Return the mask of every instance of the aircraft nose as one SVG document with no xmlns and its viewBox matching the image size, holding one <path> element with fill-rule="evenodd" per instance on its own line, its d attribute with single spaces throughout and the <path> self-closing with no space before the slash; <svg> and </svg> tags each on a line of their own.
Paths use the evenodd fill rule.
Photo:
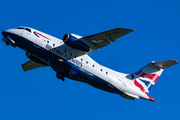
<svg viewBox="0 0 180 120">
<path fill-rule="evenodd" d="M 7 36 L 11 35 L 12 33 L 13 35 L 13 30 L 12 29 L 9 29 L 2 31 L 2 35 L 7 38 Z"/>
<path fill-rule="evenodd" d="M 5 38 L 10 37 L 14 38 L 15 37 L 19 36 L 19 34 L 17 30 L 15 29 L 8 29 L 3 31 L 2 30 L 2 34 Z"/>
<path fill-rule="evenodd" d="M 2 35 L 5 37 L 1 39 L 7 44 L 5 45 L 12 45 L 14 47 L 18 45 L 15 41 L 17 39 L 18 35 L 16 35 L 14 31 L 11 29 L 6 30 L 2 31 Z"/>
<path fill-rule="evenodd" d="M 8 32 L 5 30 L 6 31 L 2 31 L 2 35 L 5 37 L 7 37 Z"/>
</svg>

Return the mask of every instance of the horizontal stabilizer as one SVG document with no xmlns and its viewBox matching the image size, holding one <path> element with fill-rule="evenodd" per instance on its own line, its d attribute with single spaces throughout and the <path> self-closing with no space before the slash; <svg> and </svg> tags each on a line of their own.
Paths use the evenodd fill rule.
<svg viewBox="0 0 180 120">
<path fill-rule="evenodd" d="M 35 62 L 31 60 L 29 60 L 29 61 L 21 65 L 24 71 L 28 71 L 34 69 L 41 67 L 46 67 L 46 66 Z"/>
<path fill-rule="evenodd" d="M 173 60 L 165 60 L 167 61 L 154 62 L 153 62 L 150 64 L 160 69 L 165 69 L 169 67 L 178 63 L 177 61 Z"/>
</svg>

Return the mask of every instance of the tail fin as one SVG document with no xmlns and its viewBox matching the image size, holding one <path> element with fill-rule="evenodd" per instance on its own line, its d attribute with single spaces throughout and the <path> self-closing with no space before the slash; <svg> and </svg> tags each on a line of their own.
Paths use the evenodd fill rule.
<svg viewBox="0 0 180 120">
<path fill-rule="evenodd" d="M 140 90 L 146 94 L 148 94 L 153 85 L 154 85 L 162 73 L 164 69 L 169 67 L 173 65 L 178 63 L 177 61 L 173 60 L 166 60 L 168 61 L 152 62 L 150 63 L 141 69 L 137 72 L 133 74 L 131 74 L 131 78 L 133 79 L 134 85 L 140 89 Z"/>
</svg>

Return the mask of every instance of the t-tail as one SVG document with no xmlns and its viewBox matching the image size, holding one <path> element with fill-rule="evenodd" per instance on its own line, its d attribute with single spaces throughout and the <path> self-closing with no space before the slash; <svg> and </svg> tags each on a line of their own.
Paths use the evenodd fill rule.
<svg viewBox="0 0 180 120">
<path fill-rule="evenodd" d="M 149 100 L 154 101 L 155 101 L 154 99 L 149 96 L 148 95 L 148 94 L 151 89 L 155 84 L 162 73 L 164 69 L 168 68 L 169 67 L 178 63 L 177 61 L 173 60 L 166 60 L 168 61 L 152 62 L 150 63 L 141 69 L 138 72 L 131 74 L 130 73 L 131 77 L 132 81 L 133 79 L 133 88 L 134 86 L 136 90 L 137 88 L 139 92 L 140 90 L 142 94 L 142 91 L 146 96 L 145 98 L 140 96 L 138 97 L 140 98 Z"/>
</svg>

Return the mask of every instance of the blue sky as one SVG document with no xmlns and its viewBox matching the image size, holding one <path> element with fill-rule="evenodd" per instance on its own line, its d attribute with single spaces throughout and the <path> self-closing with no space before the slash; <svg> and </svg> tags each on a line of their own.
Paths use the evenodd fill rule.
<svg viewBox="0 0 180 120">
<path fill-rule="evenodd" d="M 113 43 L 99 50 L 88 54 L 97 62 L 105 66 L 120 72 L 127 73 L 135 72 L 151 61 L 157 61 L 173 59 L 180 61 L 179 33 L 180 23 L 180 19 L 179 15 L 180 11 L 180 0 L 130 0 L 126 1 L 114 0 L 68 0 L 64 1 L 56 0 L 47 1 L 41 0 L 0 0 L 0 31 L 19 26 L 28 26 L 39 30 L 59 38 L 62 38 L 65 33 L 74 33 L 83 36 L 85 36 L 119 27 L 135 29 L 135 31 L 118 39 Z M 63 119 L 94 120 L 99 119 L 103 120 L 118 119 L 147 119 L 145 120 L 160 119 L 168 120 L 171 119 L 179 119 L 180 96 L 179 83 L 180 85 L 179 72 L 179 64 L 166 69 L 150 92 L 149 95 L 155 98 L 155 102 L 140 100 L 132 101 L 122 98 L 118 95 L 106 92 L 92 87 L 87 84 L 74 81 L 68 79 L 64 82 L 56 78 L 55 72 L 49 67 L 45 68 L 41 68 L 23 73 L 21 66 L 24 62 L 28 61 L 23 50 L 5 45 L 3 41 L 0 41 L 1 59 L 0 76 L 0 119 L 5 120 L 13 120 L 11 119 L 24 120 L 40 119 L 47 120 L 52 119 L 56 120 Z"/>
</svg>

